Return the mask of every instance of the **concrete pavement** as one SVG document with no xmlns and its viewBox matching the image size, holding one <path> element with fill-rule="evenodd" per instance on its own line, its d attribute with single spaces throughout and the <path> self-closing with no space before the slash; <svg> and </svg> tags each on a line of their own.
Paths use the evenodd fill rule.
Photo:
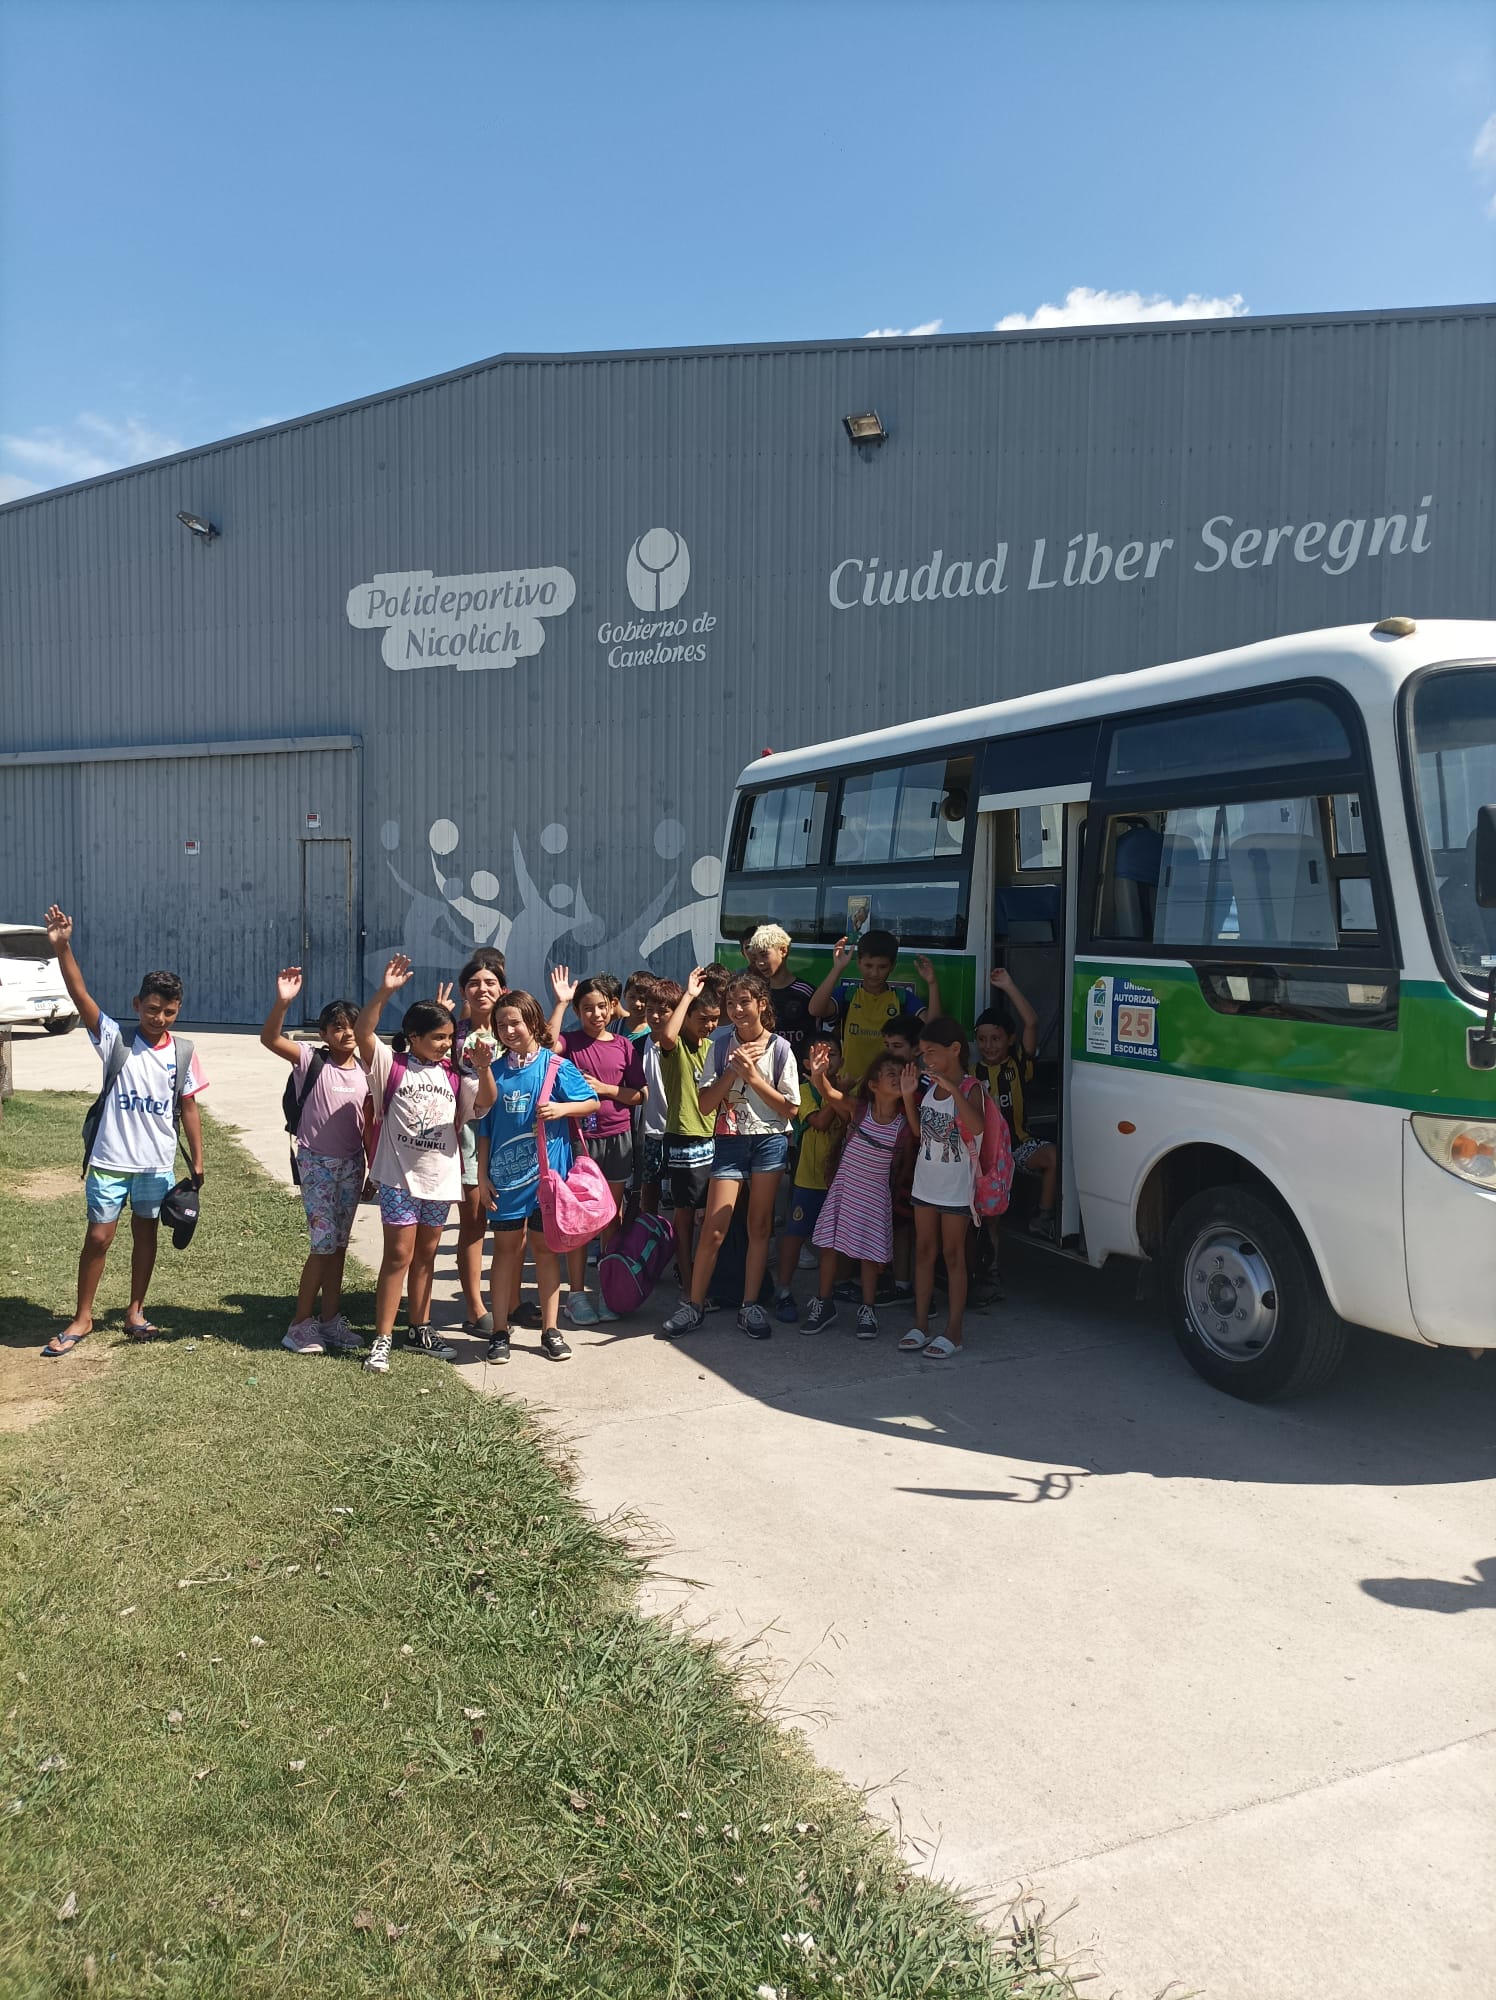
<svg viewBox="0 0 1496 2000">
<path fill-rule="evenodd" d="M 687 1343 L 649 1338 L 657 1319 L 574 1338 L 575 1361 L 557 1368 L 525 1342 L 506 1371 L 463 1361 L 474 1389 L 519 1394 L 546 1408 L 575 1446 L 584 1498 L 601 1514 L 636 1513 L 663 1543 L 648 1599 L 772 1663 L 780 1705 L 941 1875 L 1001 1893 L 1024 1883 L 1056 1910 L 1077 1902 L 1064 1935 L 1092 1946 L 1098 1989 L 1144 2000 L 1173 1979 L 1216 2000 L 1354 2000 L 1376 1992 L 1495 1994 L 1496 1566 L 1492 1558 L 1496 1364 L 1367 1337 L 1323 1396 L 1262 1410 L 1216 1395 L 1185 1369 L 1125 1270 L 1094 1275 L 1023 1248 L 1010 1258 L 1008 1306 L 975 1322 L 966 1355 L 951 1366 L 896 1355 L 892 1313 L 876 1345 L 841 1331 L 750 1344 L 723 1318 Z M 248 1035 L 203 1034 L 211 1106 L 271 1170 L 285 1175 L 280 1069 Z M 17 1087 L 92 1087 L 97 1066 L 80 1036 L 16 1043 Z M 378 1216 L 362 1211 L 360 1254 L 378 1260 Z M 438 1299 L 456 1297 L 445 1255 Z"/>
</svg>

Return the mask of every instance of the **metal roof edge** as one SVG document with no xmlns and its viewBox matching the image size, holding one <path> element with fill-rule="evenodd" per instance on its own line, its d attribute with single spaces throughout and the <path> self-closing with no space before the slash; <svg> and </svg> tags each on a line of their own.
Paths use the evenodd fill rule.
<svg viewBox="0 0 1496 2000">
<path fill-rule="evenodd" d="M 1226 334 L 1290 327 L 1333 326 L 1496 316 L 1496 301 L 1434 306 L 1134 322 L 886 337 L 869 335 L 822 340 L 627 349 L 542 352 L 504 352 L 400 385 L 146 461 L 0 503 L 0 515 L 297 430 L 509 366 L 564 366 L 583 363 L 701 359 L 846 352 L 873 353 L 890 349 L 1000 345 L 1011 342 L 1097 340 L 1143 335 Z"/>
</svg>

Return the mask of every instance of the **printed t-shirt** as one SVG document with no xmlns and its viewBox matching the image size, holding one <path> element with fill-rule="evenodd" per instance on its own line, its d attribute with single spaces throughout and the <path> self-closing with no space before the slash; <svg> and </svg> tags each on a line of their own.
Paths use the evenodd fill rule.
<svg viewBox="0 0 1496 2000">
<path fill-rule="evenodd" d="M 304 1101 L 297 1136 L 299 1150 L 325 1157 L 349 1160 L 362 1155 L 364 1118 L 370 1095 L 368 1074 L 356 1057 L 343 1069 L 328 1056 Z M 307 1075 L 318 1048 L 308 1044 L 300 1045 L 294 1076 L 298 1095 L 305 1089 Z"/>
<path fill-rule="evenodd" d="M 153 1048 L 137 1030 L 131 1051 L 103 1106 L 90 1166 L 113 1172 L 174 1174 L 177 1144 L 173 1107 L 177 1070 L 175 1038 L 169 1037 Z M 97 1034 L 90 1034 L 90 1040 L 105 1065 L 122 1037 L 117 1021 L 100 1012 Z M 195 1049 L 182 1098 L 195 1097 L 207 1084 Z"/>
<path fill-rule="evenodd" d="M 662 1069 L 662 1057 L 658 1046 L 652 1038 L 642 1045 L 642 1061 L 646 1098 L 642 1106 L 640 1123 L 643 1136 L 650 1138 L 663 1138 L 667 1130 L 668 1101 Z"/>
<path fill-rule="evenodd" d="M 877 995 L 869 994 L 860 981 L 839 983 L 833 994 L 841 1022 L 844 1073 L 850 1082 L 860 1082 L 877 1056 L 884 1052 L 882 1033 L 888 1023 L 901 1015 L 920 1016 L 924 1005 L 912 987 L 890 985 Z"/>
<path fill-rule="evenodd" d="M 1028 1142 L 1030 1135 L 1024 1122 L 1025 1085 L 1032 1081 L 1034 1066 L 1033 1059 L 1026 1054 L 1016 1050 L 999 1063 L 981 1065 L 981 1073 L 992 1097 L 1002 1111 L 1009 1126 L 1012 1143 L 1016 1146 Z"/>
<path fill-rule="evenodd" d="M 912 1193 L 915 1199 L 947 1208 L 967 1207 L 970 1203 L 975 1173 L 974 1161 L 957 1114 L 955 1095 L 937 1098 L 937 1086 L 932 1084 L 921 1100 Z"/>
<path fill-rule="evenodd" d="M 799 1065 L 804 1066 L 809 1045 L 821 1023 L 809 1014 L 809 1002 L 816 988 L 804 979 L 796 979 L 783 988 L 771 988 L 771 1000 L 775 1017 L 776 1031 L 788 1041 Z"/>
<path fill-rule="evenodd" d="M 835 1128 L 820 1130 L 804 1122 L 822 1109 L 823 1099 L 807 1081 L 800 1085 L 799 1110 L 802 1128 L 799 1152 L 794 1179 L 794 1186 L 807 1191 L 825 1191 L 829 1188 L 831 1157 L 836 1138 Z"/>
<path fill-rule="evenodd" d="M 755 1089 L 736 1076 L 726 1097 L 717 1108 L 714 1129 L 716 1137 L 788 1133 L 793 1122 L 791 1116 L 775 1114 Z M 799 1070 L 793 1053 L 783 1038 L 771 1034 L 767 1046 L 755 1063 L 756 1070 L 771 1087 L 799 1105 Z M 735 1028 L 718 1029 L 711 1040 L 698 1083 L 702 1091 L 726 1071 L 729 1055 L 737 1043 Z"/>
<path fill-rule="evenodd" d="M 643 1090 L 645 1083 L 642 1055 L 637 1045 L 627 1035 L 614 1033 L 608 1039 L 592 1037 L 580 1028 L 564 1032 L 561 1038 L 561 1050 L 584 1076 L 611 1085 Z M 629 1134 L 632 1124 L 632 1109 L 611 1099 L 601 1099 L 599 1111 L 583 1123 L 587 1135 L 603 1138 Z"/>
<path fill-rule="evenodd" d="M 682 1034 L 671 1051 L 661 1051 L 661 1067 L 667 1102 L 666 1132 L 686 1138 L 711 1138 L 715 1129 L 715 1115 L 699 1108 L 700 1079 L 709 1048 L 708 1039 L 692 1046 Z"/>
<path fill-rule="evenodd" d="M 508 1053 L 495 1067 L 496 1102 L 477 1124 L 478 1133 L 490 1140 L 489 1177 L 497 1198 L 490 1214 L 493 1219 L 511 1221 L 528 1217 L 538 1205 L 540 1171 L 535 1127 L 539 1099 L 553 1054 L 544 1048 L 526 1062 L 516 1064 Z M 551 1096 L 557 1101 L 580 1102 L 594 1097 L 591 1082 L 571 1061 L 561 1058 Z M 553 1170 L 564 1177 L 571 1169 L 573 1154 L 571 1121 L 559 1120 L 546 1124 L 547 1156 Z"/>
<path fill-rule="evenodd" d="M 461 1199 L 461 1173 L 457 1121 L 471 1118 L 478 1089 L 477 1080 L 463 1076 L 456 1096 L 443 1066 L 407 1056 L 407 1066 L 386 1112 L 383 1108 L 395 1058 L 389 1046 L 377 1040 L 368 1080 L 376 1114 L 381 1116 L 378 1141 L 372 1165 L 372 1177 L 382 1185 L 405 1189 L 415 1200 L 454 1201 Z"/>
</svg>

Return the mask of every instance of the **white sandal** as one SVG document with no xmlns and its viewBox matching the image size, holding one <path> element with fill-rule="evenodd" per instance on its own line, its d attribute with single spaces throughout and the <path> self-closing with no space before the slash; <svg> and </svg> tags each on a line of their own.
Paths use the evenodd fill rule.
<svg viewBox="0 0 1496 2000">
<path fill-rule="evenodd" d="M 934 1336 L 923 1348 L 922 1353 L 926 1358 L 945 1359 L 961 1353 L 960 1347 L 943 1334 Z"/>
<path fill-rule="evenodd" d="M 914 1352 L 923 1350 L 929 1338 L 928 1334 L 916 1328 L 911 1328 L 898 1343 L 899 1351 Z"/>
</svg>

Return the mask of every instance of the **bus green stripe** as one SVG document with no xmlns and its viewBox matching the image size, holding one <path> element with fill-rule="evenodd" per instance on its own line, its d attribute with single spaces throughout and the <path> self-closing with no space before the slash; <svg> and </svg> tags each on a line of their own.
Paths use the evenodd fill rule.
<svg viewBox="0 0 1496 2000">
<path fill-rule="evenodd" d="M 1496 1117 L 1496 1073 L 1472 1071 L 1466 1060 L 1466 1031 L 1474 1017 L 1445 987 L 1433 982 L 1402 982 L 1397 1030 L 1219 1013 L 1208 1004 L 1191 968 L 1090 960 L 1075 967 L 1072 994 L 1072 1046 L 1076 1063 L 1149 1070 L 1282 1092 L 1335 1098 L 1459 1116 Z M 1153 991 L 1157 997 L 1157 1058 L 1091 1054 L 1086 1050 L 1087 1000 L 1094 982 L 1107 975 Z"/>
</svg>

